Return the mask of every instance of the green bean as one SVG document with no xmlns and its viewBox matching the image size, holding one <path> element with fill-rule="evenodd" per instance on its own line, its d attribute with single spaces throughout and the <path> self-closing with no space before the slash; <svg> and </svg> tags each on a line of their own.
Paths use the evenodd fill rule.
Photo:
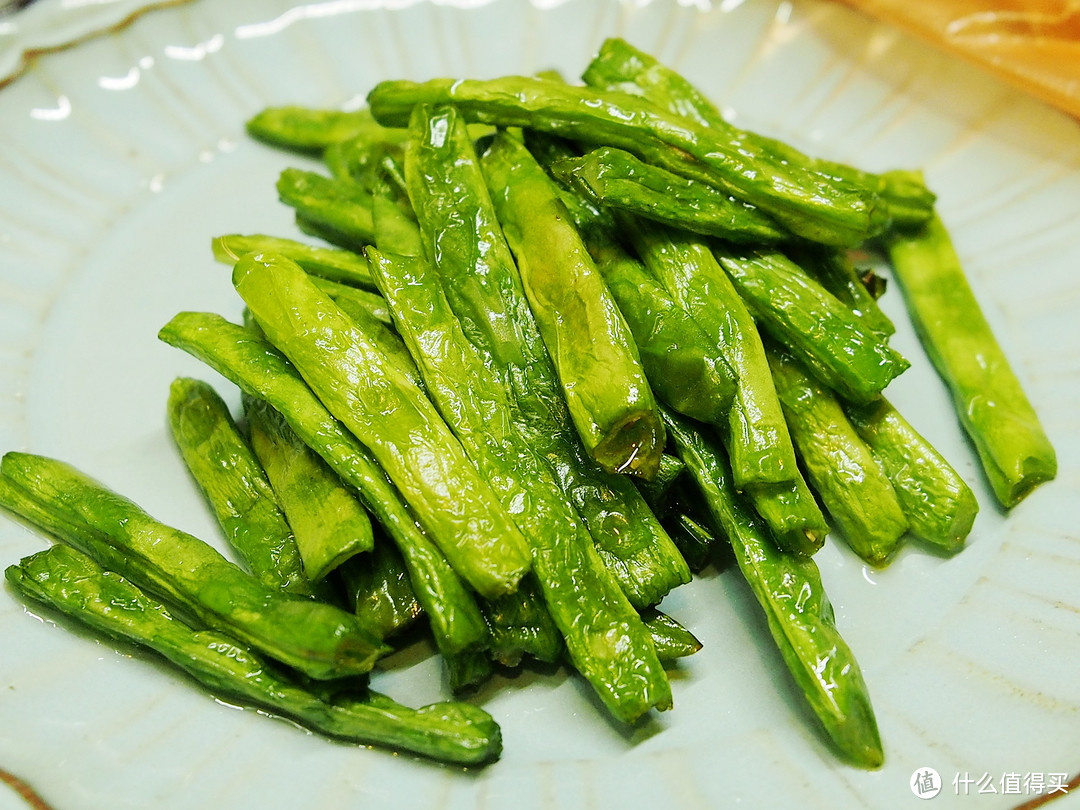
<svg viewBox="0 0 1080 810">
<path fill-rule="evenodd" d="M 652 276 L 648 270 L 618 243 L 616 223 L 570 190 L 560 195 L 628 326 L 638 350 L 646 376 L 658 399 L 678 412 L 705 422 L 721 421 L 733 403 L 736 386 L 734 374 L 718 347 L 694 320 Z"/>
<path fill-rule="evenodd" d="M 560 660 L 565 648 L 560 630 L 547 606 L 539 584 L 531 573 L 524 577 L 516 592 L 490 600 L 484 600 L 481 605 L 489 627 L 489 641 L 487 651 L 492 658 L 503 666 L 517 667 L 526 655 L 547 663 L 554 663 Z"/>
<path fill-rule="evenodd" d="M 636 483 L 654 513 L 663 516 L 668 510 L 673 491 L 681 481 L 685 466 L 679 458 L 666 452 L 662 457 L 656 478 L 651 481 L 637 481 Z"/>
<path fill-rule="evenodd" d="M 787 425 L 775 390 L 757 325 L 709 246 L 699 238 L 649 223 L 624 220 L 624 229 L 650 271 L 687 313 L 701 326 L 734 373 L 736 384 L 734 400 L 723 419 L 715 421 L 731 457 L 737 487 L 747 492 L 760 515 L 767 519 L 777 541 L 790 550 L 812 555 L 823 543 L 827 524 L 799 471 Z"/>
<path fill-rule="evenodd" d="M 343 248 L 360 253 L 365 246 L 373 241 L 373 225 L 370 193 L 354 182 L 333 179 L 317 173 L 288 167 L 278 176 L 277 189 L 281 201 L 295 209 L 298 223 L 307 231 Z"/>
<path fill-rule="evenodd" d="M 474 596 L 417 522 L 416 518 L 370 452 L 330 414 L 283 355 L 247 328 L 230 323 L 218 315 L 186 312 L 177 315 L 159 331 L 159 338 L 197 357 L 252 396 L 259 397 L 279 411 L 293 429 L 349 485 L 356 489 L 366 506 L 394 541 L 405 559 L 413 588 L 427 615 L 437 644 L 445 656 L 482 645 L 488 632 Z"/>
<path fill-rule="evenodd" d="M 361 290 L 312 276 L 311 281 L 324 293 L 329 296 L 340 309 L 363 329 L 387 356 L 395 362 L 401 372 L 407 376 L 417 385 L 423 387 L 419 375 L 405 345 L 393 327 L 393 320 L 385 301 L 379 293 Z M 261 339 L 266 340 L 266 336 L 248 307 L 243 310 L 244 327 Z"/>
<path fill-rule="evenodd" d="M 385 300 L 379 293 L 360 290 L 312 276 L 312 282 L 323 292 L 328 295 L 345 314 L 359 325 L 398 368 L 418 386 L 423 386 L 408 350 L 393 327 L 393 321 Z M 267 338 L 248 307 L 243 312 L 245 327 L 264 340 Z"/>
<path fill-rule="evenodd" d="M 370 138 L 383 135 L 387 130 L 375 122 L 369 110 L 344 111 L 331 109 L 321 109 L 290 105 L 290 106 L 264 108 L 246 122 L 246 131 L 253 138 L 273 146 L 301 152 L 319 154 L 329 146 L 359 136 Z"/>
<path fill-rule="evenodd" d="M 587 450 L 607 471 L 632 473 L 648 479 L 654 476 L 665 439 L 652 392 L 628 327 L 545 173 L 518 139 L 500 134 L 485 156 L 482 165 L 500 223 L 516 259 L 526 296 L 557 372 L 574 423 Z"/>
<path fill-rule="evenodd" d="M 678 452 L 694 479 L 710 513 L 726 533 L 743 576 L 764 611 L 771 634 L 792 677 L 838 751 L 857 766 L 870 769 L 881 767 L 883 754 L 879 733 L 867 689 L 854 655 L 837 630 L 833 610 L 824 591 L 818 569 L 811 558 L 777 551 L 764 527 L 740 501 L 734 489 L 730 468 L 719 444 L 712 442 L 672 413 L 665 411 L 665 419 Z"/>
<path fill-rule="evenodd" d="M 375 178 L 381 173 L 388 172 L 394 179 L 403 180 L 398 171 L 401 153 L 405 140 L 406 130 L 381 128 L 379 132 L 362 134 L 350 139 L 332 145 L 323 152 L 323 162 L 334 178 L 357 183 L 370 193 Z"/>
<path fill-rule="evenodd" d="M 423 256 L 439 269 L 446 295 L 469 341 L 479 349 L 526 412 L 544 415 L 561 403 L 554 370 L 524 294 L 513 257 L 503 235 L 470 138 L 452 109 L 440 110 L 447 125 L 446 137 L 412 138 L 406 153 L 405 165 L 407 185 L 421 231 Z M 471 194 L 461 193 L 467 187 Z"/>
<path fill-rule="evenodd" d="M 368 242 L 364 237 L 364 214 L 362 208 L 355 208 L 355 213 L 360 219 L 359 229 L 355 225 L 345 229 L 339 228 L 332 224 L 320 219 L 316 216 L 308 217 L 298 209 L 294 216 L 296 226 L 303 234 L 323 241 L 351 252 L 361 252 Z"/>
<path fill-rule="evenodd" d="M 598 264 L 610 291 L 631 331 L 648 381 L 658 398 L 679 413 L 707 422 L 723 421 L 736 395 L 733 374 L 723 356 L 707 338 L 700 327 L 634 259 L 628 258 L 618 266 L 601 260 Z"/>
<path fill-rule="evenodd" d="M 337 307 L 356 323 L 378 346 L 381 351 L 395 364 L 400 372 L 406 376 L 418 387 L 422 387 L 422 383 L 408 350 L 394 328 L 392 316 L 385 300 L 381 295 L 337 284 L 313 277 L 312 280 L 319 289 L 333 300 Z"/>
<path fill-rule="evenodd" d="M 307 575 L 290 525 L 258 459 L 241 433 L 222 398 L 207 382 L 189 378 L 177 378 L 171 383 L 167 406 L 169 426 L 175 442 L 188 469 L 212 510 L 229 544 L 253 575 L 269 587 L 303 595 L 312 595 L 311 577 Z"/>
<path fill-rule="evenodd" d="M 370 517 L 355 495 L 312 449 L 300 439 L 280 414 L 263 400 L 245 395 L 243 401 L 252 447 L 275 493 L 293 534 L 305 574 L 311 581 L 321 582 L 329 572 L 354 555 L 372 550 L 374 539 Z"/>
<path fill-rule="evenodd" d="M 402 149 L 409 137 L 407 128 L 380 128 L 371 132 L 362 133 L 351 139 L 332 145 L 323 154 L 324 161 L 335 177 L 353 179 L 372 191 L 371 184 L 380 172 L 385 172 L 395 188 L 404 191 L 405 181 L 401 163 Z M 494 132 L 494 128 L 486 125 L 469 125 L 468 136 L 474 141 Z"/>
<path fill-rule="evenodd" d="M 527 77 L 509 76 L 490 80 L 438 79 L 419 84 L 406 81 L 389 81 L 378 84 L 367 97 L 375 118 L 386 125 L 403 125 L 417 104 L 454 104 L 467 119 L 507 127 L 525 127 L 562 135 L 577 141 L 622 148 L 651 163 L 713 185 L 761 209 L 797 235 L 828 244 L 857 245 L 887 224 L 887 214 L 876 211 L 874 193 L 777 160 L 760 150 L 751 157 L 713 137 L 709 130 L 629 94 L 566 85 L 562 82 Z"/>
<path fill-rule="evenodd" d="M 512 592 L 532 561 L 528 545 L 429 400 L 363 330 L 314 285 L 294 262 L 264 255 L 258 259 L 243 256 L 233 271 L 234 285 L 271 342 L 286 355 L 330 411 L 371 451 L 457 572 L 483 596 L 490 597 Z"/>
<path fill-rule="evenodd" d="M 801 475 L 791 482 L 756 484 L 746 487 L 746 494 L 758 514 L 765 520 L 778 546 L 785 551 L 809 556 L 821 549 L 828 533 L 827 521 L 805 479 Z"/>
<path fill-rule="evenodd" d="M 585 460 L 566 447 L 560 438 L 552 440 L 536 431 L 529 440 L 540 447 L 546 440 L 561 483 L 571 502 L 586 521 L 598 552 L 605 565 L 613 574 L 632 605 L 638 609 L 657 604 L 676 587 L 691 580 L 691 571 L 681 553 L 632 481 L 626 479 L 611 481 L 598 476 L 586 466 Z"/>
<path fill-rule="evenodd" d="M 692 655 L 700 650 L 703 646 L 699 639 L 686 628 L 670 616 L 656 609 L 649 609 L 642 613 L 642 620 L 652 639 L 654 645 L 661 660 L 669 662 Z"/>
<path fill-rule="evenodd" d="M 599 147 L 580 157 L 564 159 L 551 167 L 555 176 L 583 193 L 595 203 L 701 235 L 719 237 L 735 243 L 774 244 L 793 239 L 792 235 L 759 210 L 712 186 L 648 164 L 626 151 L 609 147 Z"/>
<path fill-rule="evenodd" d="M 381 251 L 407 256 L 423 256 L 423 246 L 421 233 L 406 190 L 397 191 L 386 178 L 380 178 L 373 187 L 373 213 L 375 229 L 375 244 Z"/>
<path fill-rule="evenodd" d="M 669 532 L 693 571 L 698 572 L 702 571 L 709 562 L 719 541 L 712 529 L 706 526 L 694 516 L 679 510 L 676 516 L 669 526 Z"/>
<path fill-rule="evenodd" d="M 853 262 L 845 251 L 829 249 L 816 249 L 805 244 L 793 250 L 789 248 L 787 253 L 791 259 L 821 284 L 826 290 L 852 310 L 870 328 L 886 339 L 895 333 L 895 325 L 877 304 L 877 299 L 857 273 Z"/>
<path fill-rule="evenodd" d="M 322 291 L 335 301 L 335 303 L 356 320 L 361 321 L 365 324 L 365 328 L 370 324 L 374 329 L 373 320 L 381 324 L 381 328 L 392 327 L 392 318 L 384 300 L 377 292 L 358 288 L 312 275 L 312 282 Z"/>
<path fill-rule="evenodd" d="M 494 671 L 492 660 L 486 650 L 467 650 L 462 652 L 449 654 L 443 653 L 448 684 L 452 692 L 456 694 L 477 687 L 490 678 Z"/>
<path fill-rule="evenodd" d="M 785 142 L 734 127 L 721 114 L 716 107 L 683 76 L 621 39 L 611 38 L 606 40 L 583 74 L 584 81 L 594 87 L 615 89 L 639 94 L 668 111 L 710 128 L 736 148 L 750 148 L 765 151 L 788 163 L 875 190 L 881 198 L 893 222 L 906 228 L 925 222 L 931 216 L 935 195 L 927 189 L 919 171 L 895 170 L 875 175 L 835 161 L 809 157 Z"/>
<path fill-rule="evenodd" d="M 173 616 L 166 607 L 123 577 L 99 567 L 92 559 L 67 546 L 54 546 L 6 569 L 6 580 L 23 595 L 51 607 L 105 635 L 144 646 L 160 654 L 214 692 L 296 720 L 305 726 L 340 740 L 393 747 L 451 763 L 480 764 L 496 759 L 501 751 L 501 732 L 487 712 L 465 703 L 442 702 L 414 711 L 359 685 L 349 694 L 336 693 L 332 699 L 295 683 L 236 640 L 218 632 L 191 629 Z"/>
<path fill-rule="evenodd" d="M 915 233 L 891 232 L 886 240 L 889 256 L 923 346 L 951 392 L 958 417 L 975 446 L 984 471 L 998 501 L 1006 508 L 1013 507 L 1037 486 L 1057 476 L 1057 455 L 1019 381 L 972 292 L 949 234 L 937 215 L 923 228 Z"/>
<path fill-rule="evenodd" d="M 756 324 L 708 245 L 692 236 L 643 222 L 636 222 L 623 227 L 642 259 L 654 276 L 720 349 L 736 377 L 735 401 L 728 414 L 726 428 L 736 485 L 740 489 L 753 484 L 787 483 L 795 480 L 798 474 L 794 451 L 775 391 Z"/>
<path fill-rule="evenodd" d="M 334 606 L 267 587 L 199 539 L 155 520 L 137 505 L 62 462 L 40 456 L 9 451 L 0 463 L 0 505 L 93 557 L 102 566 L 113 570 L 197 619 L 201 624 L 227 633 L 311 677 L 323 680 L 367 672 L 389 648 L 368 633 L 354 616 Z"/>
<path fill-rule="evenodd" d="M 867 402 L 877 397 L 891 381 L 911 365 L 849 309 L 813 280 L 811 276 L 780 253 L 764 250 L 738 251 L 726 248 L 715 251 L 718 259 L 763 330 L 797 356 L 814 375 L 847 399 L 858 402 Z"/>
<path fill-rule="evenodd" d="M 367 263 L 363 256 L 348 250 L 314 246 L 293 240 L 259 234 L 228 234 L 214 238 L 212 242 L 212 249 L 215 260 L 232 266 L 244 254 L 252 252 L 268 252 L 284 255 L 296 262 L 309 274 L 332 281 L 367 289 L 373 289 Z"/>
<path fill-rule="evenodd" d="M 883 397 L 865 405 L 845 404 L 845 412 L 859 435 L 868 446 L 892 483 L 909 523 L 912 533 L 948 553 L 955 553 L 961 550 L 975 520 L 979 507 L 973 491 L 945 458 Z"/>
<path fill-rule="evenodd" d="M 515 425 L 530 445 L 548 461 L 564 493 L 585 522 L 603 560 L 635 608 L 656 603 L 674 587 L 688 581 L 691 575 L 675 546 L 628 477 L 603 472 L 585 451 L 571 422 L 553 366 L 531 312 L 515 264 L 498 223 L 468 131 L 446 110 L 446 137 L 413 139 L 406 154 L 406 176 L 423 237 L 424 252 L 429 262 L 436 263 L 447 300 L 469 342 L 475 346 L 514 404 Z"/>
<path fill-rule="evenodd" d="M 601 563 L 587 531 L 567 501 L 551 471 L 515 428 L 514 408 L 503 386 L 466 337 L 444 294 L 436 271 L 424 259 L 388 256 L 369 249 L 373 275 L 393 309 L 398 326 L 422 372 L 429 393 L 471 457 L 533 547 L 534 575 L 551 619 L 565 640 L 570 659 L 617 718 L 630 722 L 655 705 L 663 709 L 670 705 L 670 687 L 635 611 Z M 559 648 L 538 646 L 547 636 L 537 633 L 545 627 L 528 604 L 517 605 L 502 598 L 500 606 L 525 614 L 521 622 L 511 615 L 511 628 L 522 627 L 509 638 L 511 655 L 519 646 L 542 660 L 554 660 Z M 507 632 L 491 627 L 496 653 Z"/>
<path fill-rule="evenodd" d="M 778 394 L 785 411 L 792 437 L 807 475 L 848 544 L 860 558 L 877 567 L 886 565 L 899 546 L 908 528 L 908 519 L 889 479 L 848 420 L 840 403 L 834 395 L 807 373 L 800 363 L 777 347 L 768 354 Z"/>
<path fill-rule="evenodd" d="M 334 570 L 333 576 L 340 584 L 346 600 L 362 623 L 380 638 L 387 639 L 399 633 L 419 619 L 423 613 L 423 607 L 412 587 L 408 568 L 400 551 L 380 530 L 376 533 L 372 551 L 349 558 Z"/>
</svg>

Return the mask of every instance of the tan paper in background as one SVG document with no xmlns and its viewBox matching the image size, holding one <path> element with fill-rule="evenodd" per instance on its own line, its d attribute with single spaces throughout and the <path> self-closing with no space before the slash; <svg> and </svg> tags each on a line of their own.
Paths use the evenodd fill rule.
<svg viewBox="0 0 1080 810">
<path fill-rule="evenodd" d="M 991 69 L 1021 88 L 1075 116 L 1080 117 L 1080 0 L 842 0 L 848 4 Z"/>
</svg>

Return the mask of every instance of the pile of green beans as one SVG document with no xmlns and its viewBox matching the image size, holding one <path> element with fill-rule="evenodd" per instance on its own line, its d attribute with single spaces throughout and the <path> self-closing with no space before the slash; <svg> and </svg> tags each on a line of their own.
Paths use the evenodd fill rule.
<svg viewBox="0 0 1080 810">
<path fill-rule="evenodd" d="M 572 667 L 615 720 L 628 724 L 673 705 L 669 669 L 702 643 L 659 606 L 665 596 L 726 554 L 761 607 L 781 659 L 838 755 L 858 768 L 879 768 L 885 756 L 867 687 L 853 653 L 840 635 L 813 556 L 833 535 L 870 566 L 886 566 L 910 538 L 946 555 L 962 550 L 979 508 L 972 488 L 883 396 L 910 363 L 889 344 L 895 328 L 876 302 L 883 289 L 856 271 L 850 250 L 876 250 L 889 259 L 922 342 L 951 392 L 996 498 L 1007 509 L 1057 472 L 1054 451 L 978 307 L 929 192 L 917 170 L 871 173 L 807 156 L 788 144 L 734 127 L 682 76 L 622 40 L 610 39 L 574 85 L 555 76 L 382 82 L 358 112 L 289 107 L 267 109 L 247 121 L 251 137 L 309 160 L 277 178 L 279 200 L 294 210 L 297 228 L 321 243 L 263 234 L 226 234 L 212 239 L 213 258 L 228 265 L 246 316 L 240 325 L 212 313 L 181 312 L 161 328 L 159 338 L 199 359 L 241 390 L 242 413 L 233 415 L 218 392 L 200 379 L 177 378 L 167 395 L 168 424 L 179 453 L 218 522 L 234 562 L 203 541 L 164 525 L 106 486 L 54 459 L 10 451 L 0 464 L 0 506 L 61 542 L 6 569 L 13 588 L 104 633 L 153 649 L 211 689 L 336 737 L 464 764 L 490 763 L 501 751 L 500 727 L 467 694 L 495 672 L 533 661 Z M 383 657 L 417 638 L 430 636 L 456 699 L 414 711 L 368 689 L 368 678 Z"/>
</svg>

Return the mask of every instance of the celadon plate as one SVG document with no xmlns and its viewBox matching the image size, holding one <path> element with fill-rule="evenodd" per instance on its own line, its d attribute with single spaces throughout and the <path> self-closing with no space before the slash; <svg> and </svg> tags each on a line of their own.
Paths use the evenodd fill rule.
<svg viewBox="0 0 1080 810">
<path fill-rule="evenodd" d="M 471 2 L 200 0 L 147 13 L 128 25 L 37 60 L 0 92 L 0 451 L 24 450 L 63 458 L 136 501 L 159 519 L 220 545 L 220 537 L 173 447 L 164 419 L 168 384 L 178 375 L 203 377 L 237 405 L 236 392 L 202 365 L 156 340 L 157 330 L 180 309 L 241 314 L 227 271 L 210 257 L 210 237 L 231 231 L 299 235 L 273 187 L 282 167 L 313 164 L 254 143 L 244 135 L 244 120 L 266 105 L 358 106 L 375 82 L 390 77 L 491 76 L 556 68 L 573 78 L 605 36 L 620 35 L 683 71 L 742 125 L 869 169 L 922 167 L 985 310 L 1058 449 L 1061 475 L 1006 515 L 995 507 L 943 388 L 916 342 L 894 287 L 883 303 L 901 326 L 894 343 L 914 364 L 889 390 L 891 399 L 970 481 L 983 505 L 966 551 L 950 560 L 910 547 L 886 571 L 871 570 L 831 540 L 817 558 L 841 629 L 860 661 L 876 707 L 888 762 L 870 774 L 839 762 L 814 725 L 770 641 L 763 618 L 736 571 L 711 569 L 664 600 L 663 608 L 699 635 L 705 649 L 672 669 L 675 709 L 625 729 L 607 718 L 582 681 L 562 669 L 498 677 L 472 698 L 501 723 L 506 749 L 499 763 L 471 771 L 325 740 L 289 723 L 215 699 L 150 655 L 102 640 L 0 589 L 0 769 L 23 780 L 56 810 L 151 808 L 517 808 L 521 810 L 756 807 L 911 807 L 913 774 L 933 768 L 942 782 L 938 805 L 1006 809 L 1043 796 L 1080 770 L 1080 467 L 1080 326 L 1080 127 L 979 72 L 837 5 L 816 0 L 697 2 Z M 413 706 L 447 697 L 438 664 L 421 643 L 393 658 L 374 678 L 380 689 Z M 6 566 L 47 545 L 44 537 L 0 517 L 0 564 Z M 0 808 L 24 806 L 0 785 Z M 1061 806 L 1080 806 L 1074 794 L 1057 793 Z"/>
</svg>

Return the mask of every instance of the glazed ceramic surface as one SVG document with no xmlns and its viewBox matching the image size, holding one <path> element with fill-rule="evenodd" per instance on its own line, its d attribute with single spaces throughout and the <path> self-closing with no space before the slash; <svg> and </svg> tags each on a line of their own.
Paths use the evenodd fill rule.
<svg viewBox="0 0 1080 810">
<path fill-rule="evenodd" d="M 621 35 L 687 74 L 740 125 L 791 141 L 807 151 L 872 169 L 923 168 L 981 303 L 1058 450 L 1061 474 L 1007 515 L 996 509 L 941 384 L 917 344 L 895 287 L 882 301 L 900 327 L 894 343 L 914 364 L 888 391 L 894 404 L 951 459 L 978 494 L 982 507 L 966 551 L 947 561 L 910 547 L 885 571 L 870 570 L 832 540 L 817 558 L 842 631 L 861 662 L 876 708 L 888 762 L 878 773 L 854 770 L 835 759 L 794 690 L 752 598 L 734 570 L 710 570 L 664 600 L 663 608 L 697 634 L 705 648 L 672 670 L 675 708 L 628 730 L 609 720 L 581 680 L 562 670 L 497 678 L 473 698 L 502 724 L 506 751 L 498 763 L 474 772 L 328 741 L 281 721 L 213 699 L 151 656 L 98 639 L 0 589 L 0 767 L 30 783 L 56 810 L 171 808 L 555 808 L 907 807 L 918 802 L 908 784 L 914 772 L 933 767 L 945 782 L 937 805 L 1004 809 L 1034 798 L 1035 774 L 1047 785 L 1080 769 L 1080 467 L 1080 323 L 1080 127 L 990 78 L 840 6 L 816 0 L 691 2 L 479 2 L 195 0 L 132 18 L 136 3 L 41 3 L 0 21 L 0 70 L 15 71 L 25 48 L 85 40 L 36 59 L 0 91 L 0 451 L 24 450 L 63 458 L 133 499 L 161 520 L 220 545 L 221 540 L 170 439 L 164 418 L 168 384 L 178 375 L 203 377 L 237 405 L 236 391 L 196 361 L 156 340 L 157 330 L 179 310 L 207 310 L 238 319 L 241 309 L 225 268 L 210 257 L 210 237 L 231 231 L 299 235 L 273 187 L 282 167 L 315 164 L 256 144 L 244 136 L 244 120 L 268 104 L 356 108 L 379 79 L 529 73 L 552 67 L 575 77 L 605 36 Z M 438 664 L 421 643 L 394 657 L 374 678 L 379 689 L 414 706 L 447 697 Z M 0 564 L 6 566 L 47 545 L 41 535 L 1 518 Z M 0 808 L 24 806 L 0 785 Z"/>
</svg>

